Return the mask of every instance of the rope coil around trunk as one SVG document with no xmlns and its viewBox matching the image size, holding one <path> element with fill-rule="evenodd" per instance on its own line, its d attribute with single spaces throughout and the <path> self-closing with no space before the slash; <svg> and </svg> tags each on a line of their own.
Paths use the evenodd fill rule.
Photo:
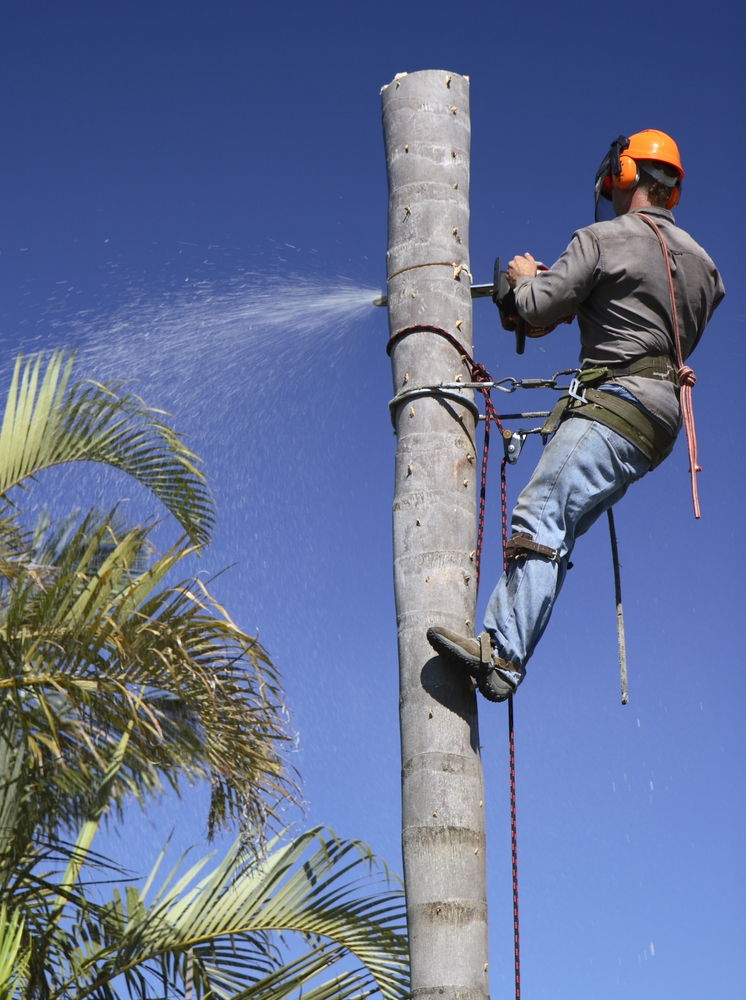
<svg viewBox="0 0 746 1000">
<path fill-rule="evenodd" d="M 477 389 L 485 398 L 485 427 L 481 466 L 479 511 L 476 548 L 475 553 L 475 584 L 477 591 L 479 586 L 486 500 L 486 483 L 490 438 L 490 426 L 493 421 L 502 437 L 503 428 L 492 402 L 489 387 L 477 385 Z M 473 383 L 492 383 L 493 379 L 483 365 L 475 361 L 458 339 L 446 330 L 429 324 L 417 324 L 405 328 L 392 335 L 387 344 L 386 351 L 389 356 L 395 344 L 407 335 L 420 332 L 433 333 L 444 338 L 456 349 L 468 367 Z M 500 472 L 502 535 L 503 553 L 507 542 L 507 529 L 506 458 L 502 459 Z M 437 396 L 440 390 L 433 388 L 428 390 L 429 394 Z M 468 407 L 470 401 L 462 400 L 463 404 Z"/>
</svg>

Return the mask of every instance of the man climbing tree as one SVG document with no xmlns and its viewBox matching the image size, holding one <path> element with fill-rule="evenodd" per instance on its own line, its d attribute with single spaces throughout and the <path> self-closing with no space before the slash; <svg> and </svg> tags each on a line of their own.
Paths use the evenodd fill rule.
<svg viewBox="0 0 746 1000">
<path fill-rule="evenodd" d="M 710 257 L 688 234 L 676 227 L 671 211 L 678 202 L 684 173 L 676 143 L 661 131 L 649 130 L 614 140 L 595 177 L 596 223 L 575 233 L 570 244 L 550 270 L 538 273 L 535 259 L 528 253 L 509 262 L 508 276 L 520 315 L 533 326 L 548 325 L 572 313 L 577 315 L 581 338 L 580 372 L 543 427 L 544 434 L 553 434 L 528 484 L 521 493 L 512 516 L 512 534 L 506 549 L 507 568 L 490 598 L 481 635 L 474 640 L 438 626 L 427 631 L 429 643 L 443 658 L 475 678 L 480 692 L 490 701 L 502 701 L 515 692 L 525 675 L 526 664 L 545 629 L 565 577 L 574 542 L 639 479 L 670 455 L 683 418 L 689 446 L 695 516 L 699 516 L 696 492 L 696 455 L 689 397 L 695 374 L 683 363 L 697 345 L 707 323 L 725 293 L 721 278 Z"/>
</svg>

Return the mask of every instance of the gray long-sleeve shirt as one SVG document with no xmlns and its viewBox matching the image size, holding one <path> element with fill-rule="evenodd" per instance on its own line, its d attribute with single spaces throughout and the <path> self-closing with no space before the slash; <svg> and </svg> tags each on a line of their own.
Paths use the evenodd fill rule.
<svg viewBox="0 0 746 1000">
<path fill-rule="evenodd" d="M 519 313 L 531 324 L 542 325 L 576 312 L 581 336 L 581 365 L 623 364 L 647 355 L 667 355 L 676 360 L 667 271 L 657 236 L 634 210 L 613 220 L 595 224 L 575 232 L 569 246 L 549 271 L 519 279 L 514 292 Z M 711 258 L 687 233 L 676 227 L 671 213 L 663 208 L 646 207 L 643 211 L 655 221 L 669 246 L 683 357 L 693 352 L 712 314 L 724 295 L 723 283 Z M 679 389 L 666 381 L 630 376 L 611 380 L 631 393 L 645 408 L 675 435 L 680 425 Z"/>
</svg>

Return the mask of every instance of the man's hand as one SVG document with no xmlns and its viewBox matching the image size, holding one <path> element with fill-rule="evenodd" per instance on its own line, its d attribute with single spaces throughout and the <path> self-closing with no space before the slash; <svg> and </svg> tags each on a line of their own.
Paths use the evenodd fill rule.
<svg viewBox="0 0 746 1000">
<path fill-rule="evenodd" d="M 511 288 L 515 288 L 518 279 L 523 276 L 535 277 L 537 273 L 537 265 L 535 260 L 529 252 L 521 256 L 516 256 L 508 263 L 507 276 L 508 283 Z"/>
</svg>

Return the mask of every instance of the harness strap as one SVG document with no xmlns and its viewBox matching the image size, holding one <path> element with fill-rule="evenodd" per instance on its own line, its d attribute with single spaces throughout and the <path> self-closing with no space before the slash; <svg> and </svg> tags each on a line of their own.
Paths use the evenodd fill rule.
<svg viewBox="0 0 746 1000">
<path fill-rule="evenodd" d="M 525 559 L 530 551 L 531 552 L 547 557 L 552 561 L 559 562 L 558 553 L 556 549 L 537 543 L 527 532 L 520 532 L 512 534 L 505 547 L 505 561 Z"/>
<path fill-rule="evenodd" d="M 676 439 L 664 427 L 629 401 L 605 392 L 589 389 L 586 393 L 587 403 L 585 407 L 576 400 L 570 400 L 569 416 L 578 416 L 597 420 L 609 426 L 641 449 L 651 461 L 651 468 L 656 468 L 672 451 Z"/>
<path fill-rule="evenodd" d="M 479 634 L 478 639 L 480 646 L 480 657 L 482 665 L 491 665 L 493 656 L 491 638 L 487 632 L 484 631 Z"/>
<path fill-rule="evenodd" d="M 506 660 L 496 655 L 493 648 L 490 634 L 483 630 L 477 637 L 480 647 L 480 661 L 483 666 L 490 667 L 495 667 L 512 672 L 517 669 L 513 661 Z"/>
<path fill-rule="evenodd" d="M 625 369 L 615 366 L 602 366 L 580 370 L 576 380 L 576 386 L 584 391 L 581 397 L 576 391 L 562 395 L 541 428 L 542 435 L 547 437 L 555 433 L 560 422 L 570 416 L 579 416 L 589 419 L 594 419 L 610 427 L 641 449 L 651 461 L 651 468 L 657 467 L 671 452 L 675 439 L 663 426 L 630 401 L 612 394 L 593 388 L 593 384 L 600 385 L 615 377 L 630 375 L 663 379 L 678 386 L 679 378 L 671 359 L 664 356 L 653 356 L 630 363 Z"/>
<path fill-rule="evenodd" d="M 604 366 L 614 378 L 632 376 L 652 378 L 667 381 L 679 387 L 679 379 L 672 359 L 665 355 L 651 355 L 632 361 L 626 366 L 610 365 Z"/>
</svg>

